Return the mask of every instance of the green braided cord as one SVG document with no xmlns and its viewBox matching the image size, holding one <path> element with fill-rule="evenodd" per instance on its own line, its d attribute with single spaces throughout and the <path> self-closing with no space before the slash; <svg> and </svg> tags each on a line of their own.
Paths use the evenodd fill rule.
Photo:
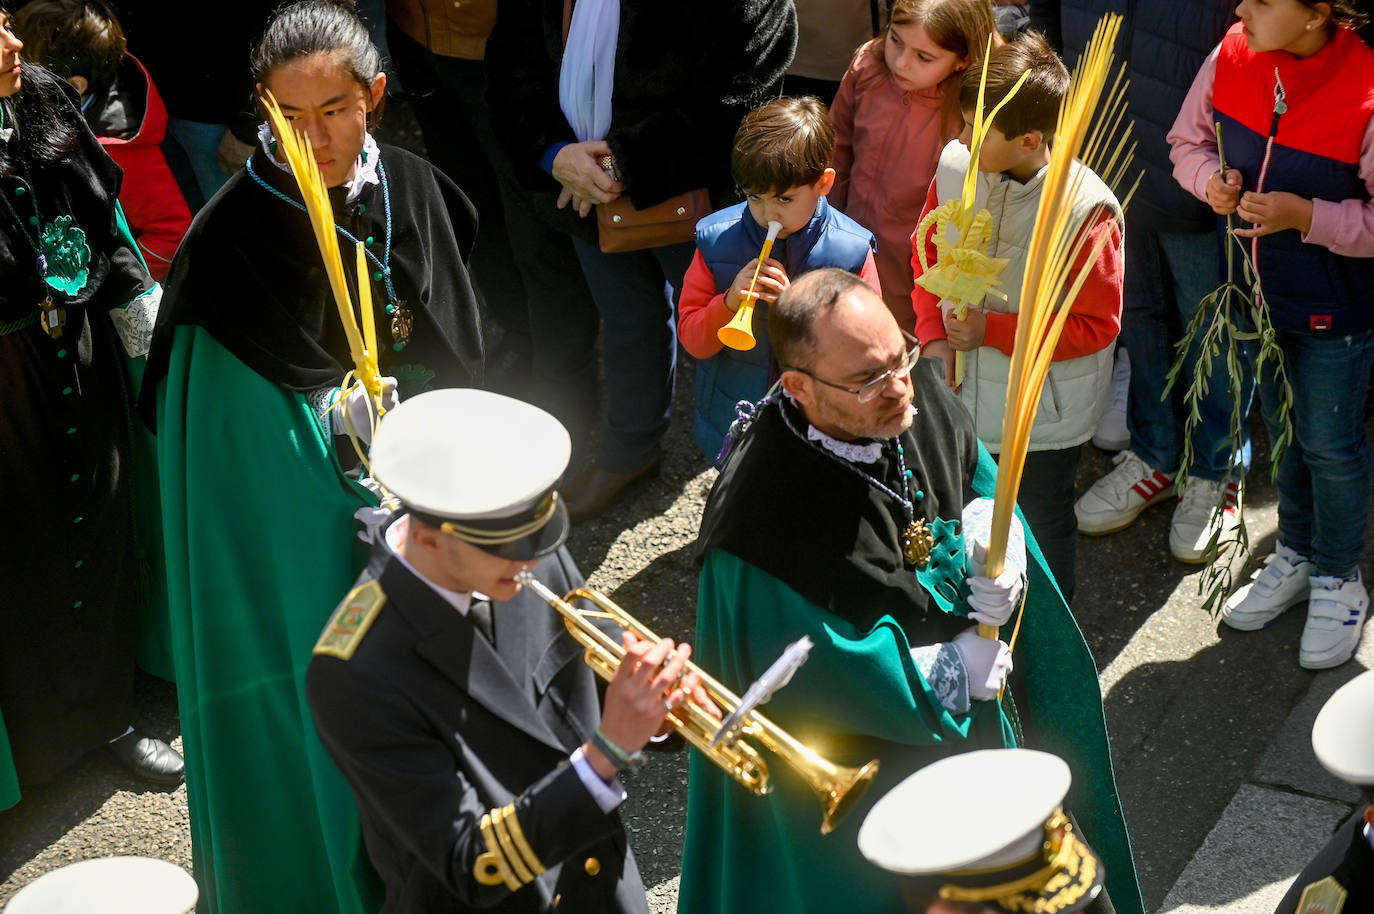
<svg viewBox="0 0 1374 914">
<path fill-rule="evenodd" d="M 6 323 L 0 324 L 0 336 L 5 336 L 23 329 L 37 322 L 39 318 L 39 312 L 33 311 L 26 316 Z"/>
</svg>

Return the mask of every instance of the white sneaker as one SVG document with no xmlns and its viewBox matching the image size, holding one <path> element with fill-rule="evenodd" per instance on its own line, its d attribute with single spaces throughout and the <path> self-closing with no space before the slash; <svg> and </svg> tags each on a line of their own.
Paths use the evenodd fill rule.
<svg viewBox="0 0 1374 914">
<path fill-rule="evenodd" d="M 1311 562 L 1279 541 L 1273 553 L 1265 558 L 1263 566 L 1254 573 L 1250 582 L 1242 586 L 1226 600 L 1221 612 L 1221 620 L 1232 629 L 1250 631 L 1261 629 L 1271 624 L 1286 610 L 1307 598 L 1311 587 L 1309 578 L 1316 568 Z"/>
<path fill-rule="evenodd" d="M 1223 546 L 1231 539 L 1239 523 L 1239 511 L 1242 489 L 1238 482 L 1227 483 L 1207 480 L 1190 475 L 1183 489 L 1184 493 L 1173 513 L 1170 529 L 1169 542 L 1171 553 L 1179 562 L 1198 564 L 1205 562 L 1208 545 L 1217 537 L 1216 542 Z M 1226 504 L 1222 510 L 1216 510 L 1224 496 Z"/>
<path fill-rule="evenodd" d="M 1362 627 L 1367 615 L 1369 598 L 1358 571 L 1355 579 L 1350 582 L 1339 577 L 1312 576 L 1307 620 L 1300 641 L 1299 663 L 1305 669 L 1325 669 L 1339 666 L 1352 658 L 1360 640 Z"/>
<path fill-rule="evenodd" d="M 1130 435 L 1128 430 L 1126 416 L 1131 370 L 1128 351 L 1123 347 L 1119 347 L 1116 352 L 1112 378 L 1111 394 L 1107 407 L 1098 421 L 1092 440 L 1093 445 L 1104 451 L 1121 451 L 1130 446 Z"/>
<path fill-rule="evenodd" d="M 1116 532 L 1128 526 L 1148 507 L 1172 497 L 1174 490 L 1173 477 L 1152 468 L 1131 450 L 1124 450 L 1114 458 L 1115 468 L 1099 479 L 1079 498 L 1074 507 L 1079 532 L 1090 535 L 1100 535 Z"/>
</svg>

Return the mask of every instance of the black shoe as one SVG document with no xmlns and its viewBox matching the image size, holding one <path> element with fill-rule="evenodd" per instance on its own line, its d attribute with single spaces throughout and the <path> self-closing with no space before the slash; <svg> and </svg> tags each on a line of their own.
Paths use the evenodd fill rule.
<svg viewBox="0 0 1374 914">
<path fill-rule="evenodd" d="M 180 754 L 162 740 L 142 735 L 134 729 L 108 744 L 108 748 L 124 765 L 141 778 L 160 784 L 171 785 L 180 783 L 184 778 L 184 762 Z"/>
</svg>

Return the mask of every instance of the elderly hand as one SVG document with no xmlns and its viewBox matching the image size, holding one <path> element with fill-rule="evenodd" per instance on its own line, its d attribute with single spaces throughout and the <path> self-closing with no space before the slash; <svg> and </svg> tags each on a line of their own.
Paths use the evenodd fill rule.
<svg viewBox="0 0 1374 914">
<path fill-rule="evenodd" d="M 994 579 L 983 575 L 986 558 L 986 544 L 981 541 L 975 541 L 969 568 L 968 582 L 971 592 L 967 601 L 971 610 L 969 618 L 986 625 L 997 627 L 1005 625 L 1019 603 L 1023 587 L 1022 577 L 1014 568 L 1007 568 Z"/>
<path fill-rule="evenodd" d="M 566 145 L 556 154 L 552 168 L 553 176 L 562 186 L 557 205 L 562 208 L 571 202 L 581 216 L 586 216 L 595 204 L 607 203 L 617 198 L 624 190 L 624 186 L 610 177 L 600 165 L 598 157 L 611 154 L 610 146 L 603 141 L 588 141 Z"/>
<path fill-rule="evenodd" d="M 1013 667 L 1010 647 L 1002 641 L 984 638 L 978 635 L 976 627 L 971 627 L 955 637 L 952 643 L 963 661 L 969 679 L 969 696 L 974 700 L 991 700 L 996 698 Z"/>
<path fill-rule="evenodd" d="M 1236 211 L 1242 180 L 1240 172 L 1235 169 L 1228 169 L 1224 174 L 1217 172 L 1210 176 L 1205 190 L 1208 203 L 1218 215 L 1228 215 Z"/>
<path fill-rule="evenodd" d="M 1241 197 L 1236 212 L 1245 221 L 1252 223 L 1252 228 L 1235 228 L 1234 235 L 1250 238 L 1262 236 L 1289 229 L 1297 229 L 1304 234 L 1310 232 L 1314 201 L 1291 193 L 1282 192 L 1257 193 L 1248 191 Z"/>
</svg>

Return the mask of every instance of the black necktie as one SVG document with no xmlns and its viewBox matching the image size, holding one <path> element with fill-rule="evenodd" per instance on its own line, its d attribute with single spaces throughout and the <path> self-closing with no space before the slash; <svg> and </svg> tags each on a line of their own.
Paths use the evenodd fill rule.
<svg viewBox="0 0 1374 914">
<path fill-rule="evenodd" d="M 470 604 L 468 615 L 474 626 L 488 641 L 494 645 L 494 630 L 492 616 L 492 607 L 490 601 L 473 598 Z"/>
</svg>

